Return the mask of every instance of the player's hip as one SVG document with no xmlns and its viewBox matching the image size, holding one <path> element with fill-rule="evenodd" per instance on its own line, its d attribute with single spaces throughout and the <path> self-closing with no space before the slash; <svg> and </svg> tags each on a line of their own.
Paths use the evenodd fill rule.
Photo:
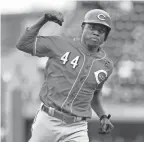
<svg viewBox="0 0 144 142">
<path fill-rule="evenodd" d="M 73 140 L 78 141 L 82 140 L 82 142 L 84 142 L 84 140 L 87 142 L 88 142 L 88 138 L 87 131 L 88 131 L 87 122 L 85 121 L 80 121 L 73 123 L 68 123 L 68 124 L 63 121 L 52 116 L 51 116 L 42 110 L 42 106 L 41 104 L 40 110 L 35 120 L 35 123 L 33 123 L 32 130 L 32 138 L 31 136 L 30 142 L 34 142 L 35 140 L 37 141 L 41 141 L 43 138 L 43 141 L 47 141 L 56 142 L 60 140 L 65 141 Z"/>
</svg>

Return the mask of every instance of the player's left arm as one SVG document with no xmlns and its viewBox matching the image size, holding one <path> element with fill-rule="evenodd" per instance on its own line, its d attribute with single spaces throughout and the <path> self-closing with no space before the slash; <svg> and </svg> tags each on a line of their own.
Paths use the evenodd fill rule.
<svg viewBox="0 0 144 142">
<path fill-rule="evenodd" d="M 106 134 L 104 133 L 109 133 L 114 127 L 110 121 L 110 115 L 107 115 L 107 114 L 104 109 L 102 102 L 102 88 L 104 83 L 109 77 L 112 73 L 113 68 L 113 64 L 109 62 L 106 63 L 108 63 L 107 66 L 107 70 L 108 68 L 107 73 L 108 73 L 106 79 L 105 77 L 105 81 L 103 83 L 99 84 L 96 90 L 95 90 L 93 98 L 91 102 L 91 106 L 92 108 L 100 119 L 101 127 L 101 133 Z"/>
<path fill-rule="evenodd" d="M 102 103 L 102 91 L 101 93 L 102 85 L 101 88 L 96 90 L 94 93 L 94 96 L 91 102 L 92 109 L 93 109 L 99 118 L 104 115 L 106 115 L 106 111 L 105 113 Z"/>
<path fill-rule="evenodd" d="M 108 116 L 104 109 L 103 105 L 102 104 L 102 91 L 101 93 L 102 86 L 100 89 L 95 91 L 94 94 L 94 96 L 91 102 L 91 106 L 95 113 L 96 113 L 100 120 L 101 127 L 99 133 L 103 134 L 107 134 L 107 133 L 111 132 L 111 131 L 114 127 L 110 121 L 109 116 L 110 118 L 110 115 Z"/>
<path fill-rule="evenodd" d="M 102 105 L 102 89 L 104 84 L 110 76 L 112 74 L 113 66 L 112 62 L 111 62 L 107 60 L 106 60 L 105 64 L 107 67 L 107 74 L 103 81 L 100 83 L 98 85 L 94 93 L 94 96 L 91 102 L 91 105 L 94 111 L 95 111 L 99 118 L 101 118 L 101 116 L 106 115 L 106 111 L 105 113 L 103 106 Z"/>
</svg>

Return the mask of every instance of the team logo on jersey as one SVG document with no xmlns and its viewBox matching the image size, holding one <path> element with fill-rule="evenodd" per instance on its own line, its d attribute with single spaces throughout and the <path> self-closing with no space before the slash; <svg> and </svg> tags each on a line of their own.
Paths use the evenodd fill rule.
<svg viewBox="0 0 144 142">
<path fill-rule="evenodd" d="M 107 78 L 107 72 L 104 70 L 99 70 L 95 72 L 94 71 L 95 78 L 97 83 L 99 84 Z"/>
<path fill-rule="evenodd" d="M 99 14 L 97 15 L 98 19 L 103 21 L 107 19 L 106 18 L 104 14 Z"/>
</svg>

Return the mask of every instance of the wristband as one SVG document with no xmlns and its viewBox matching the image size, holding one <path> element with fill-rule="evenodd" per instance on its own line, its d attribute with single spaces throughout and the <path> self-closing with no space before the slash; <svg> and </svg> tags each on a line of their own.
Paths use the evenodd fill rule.
<svg viewBox="0 0 144 142">
<path fill-rule="evenodd" d="M 103 115 L 100 117 L 100 121 L 104 118 L 110 119 L 111 115 L 109 113 L 108 117 L 107 115 Z"/>
</svg>

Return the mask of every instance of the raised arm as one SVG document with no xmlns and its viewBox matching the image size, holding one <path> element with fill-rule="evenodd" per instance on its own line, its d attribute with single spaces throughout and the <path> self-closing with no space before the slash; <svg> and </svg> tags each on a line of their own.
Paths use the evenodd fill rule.
<svg viewBox="0 0 144 142">
<path fill-rule="evenodd" d="M 17 49 L 18 49 L 27 53 L 29 53 L 33 55 L 36 53 L 36 46 L 38 46 L 39 54 L 39 55 L 43 56 L 43 53 L 48 53 L 50 49 L 48 48 L 47 44 L 48 40 L 49 40 L 51 46 L 52 42 L 51 39 L 46 39 L 48 38 L 44 37 L 37 37 L 39 31 L 42 26 L 49 21 L 52 21 L 59 24 L 61 27 L 62 25 L 63 19 L 63 15 L 61 13 L 55 12 L 54 11 L 52 12 L 47 13 L 40 18 L 35 24 L 28 28 L 26 30 L 22 35 L 18 41 L 16 45 Z"/>
</svg>

